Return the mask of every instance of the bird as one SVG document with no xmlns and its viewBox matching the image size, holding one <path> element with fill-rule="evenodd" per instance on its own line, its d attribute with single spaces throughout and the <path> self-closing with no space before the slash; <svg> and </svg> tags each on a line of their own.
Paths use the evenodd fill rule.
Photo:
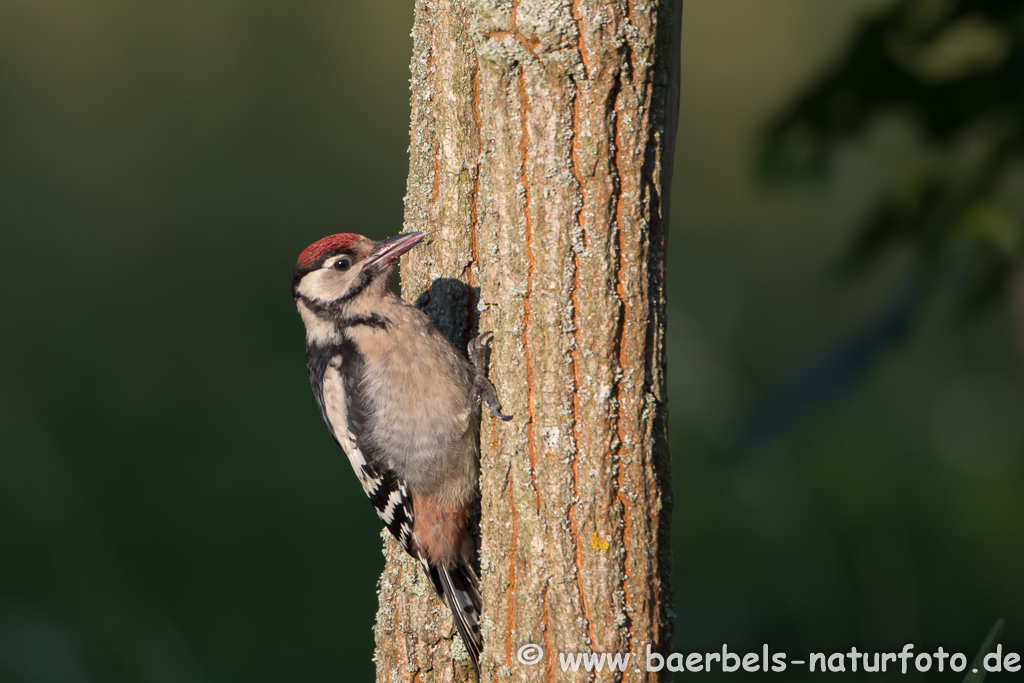
<svg viewBox="0 0 1024 683">
<path fill-rule="evenodd" d="M 353 233 L 332 234 L 306 247 L 297 259 L 292 280 L 292 293 L 305 328 L 307 364 L 313 395 L 332 438 L 344 451 L 362 487 L 387 529 L 409 555 L 418 561 L 438 596 L 448 605 L 478 680 L 482 639 L 479 622 L 482 605 L 479 580 L 473 568 L 474 546 L 469 530 L 470 516 L 478 498 L 480 403 L 499 419 L 508 421 L 486 372 L 491 332 L 483 332 L 469 341 L 466 358 L 431 322 L 423 312 L 390 291 L 390 283 L 398 258 L 420 243 L 426 233 L 412 232 L 378 241 Z"/>
</svg>

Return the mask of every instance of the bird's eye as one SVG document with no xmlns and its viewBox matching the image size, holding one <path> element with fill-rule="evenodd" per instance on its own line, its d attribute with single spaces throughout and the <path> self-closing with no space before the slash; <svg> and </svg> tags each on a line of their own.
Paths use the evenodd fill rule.
<svg viewBox="0 0 1024 683">
<path fill-rule="evenodd" d="M 352 263 L 351 259 L 347 256 L 343 256 L 337 260 L 333 264 L 332 268 L 342 271 L 346 271 L 351 267 Z"/>
</svg>

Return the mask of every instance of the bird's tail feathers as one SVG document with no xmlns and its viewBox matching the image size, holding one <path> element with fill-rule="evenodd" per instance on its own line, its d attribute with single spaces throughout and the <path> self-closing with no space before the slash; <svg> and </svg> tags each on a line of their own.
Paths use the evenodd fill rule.
<svg viewBox="0 0 1024 683">
<path fill-rule="evenodd" d="M 436 591 L 445 601 L 453 615 L 456 627 L 473 664 L 474 670 L 479 680 L 479 659 L 482 646 L 482 638 L 479 624 L 482 602 L 478 580 L 472 568 L 464 562 L 449 569 L 430 565 L 421 559 L 427 574 Z"/>
</svg>

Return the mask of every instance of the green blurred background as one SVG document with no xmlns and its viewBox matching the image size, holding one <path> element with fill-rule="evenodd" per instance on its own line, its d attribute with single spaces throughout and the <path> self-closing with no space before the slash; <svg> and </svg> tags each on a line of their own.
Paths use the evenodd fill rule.
<svg viewBox="0 0 1024 683">
<path fill-rule="evenodd" d="M 382 566 L 377 520 L 316 412 L 305 375 L 302 330 L 287 288 L 293 260 L 303 246 L 327 233 L 348 229 L 380 238 L 400 231 L 406 167 L 411 2 L 62 0 L 5 0 L 0 12 L 0 682 L 370 680 L 376 578 Z M 936 649 L 974 653 L 997 616 L 1008 617 L 1004 647 L 1024 653 L 1024 392 L 1011 297 L 960 315 L 952 290 L 903 298 L 913 250 L 894 250 L 852 279 L 839 268 L 874 206 L 930 148 L 904 121 L 884 119 L 836 145 L 829 172 L 784 183 L 755 169 L 767 128 L 844 52 L 861 21 L 894 5 L 884 0 L 685 0 L 682 89 L 670 246 L 670 407 L 676 502 L 674 524 L 677 651 L 712 649 L 806 651 Z M 878 326 L 912 307 L 906 322 Z"/>
</svg>

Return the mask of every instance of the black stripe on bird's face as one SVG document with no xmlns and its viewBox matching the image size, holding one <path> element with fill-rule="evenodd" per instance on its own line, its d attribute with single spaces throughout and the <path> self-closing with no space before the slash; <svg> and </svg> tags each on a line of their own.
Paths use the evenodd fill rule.
<svg viewBox="0 0 1024 683">
<path fill-rule="evenodd" d="M 367 265 L 372 258 L 368 239 L 366 244 L 360 244 L 349 250 L 328 252 L 312 266 L 297 266 L 293 272 L 292 285 L 293 297 L 304 302 L 310 309 L 328 314 L 359 296 L 375 281 L 384 280 L 385 290 L 394 266 L 384 267 Z"/>
</svg>

